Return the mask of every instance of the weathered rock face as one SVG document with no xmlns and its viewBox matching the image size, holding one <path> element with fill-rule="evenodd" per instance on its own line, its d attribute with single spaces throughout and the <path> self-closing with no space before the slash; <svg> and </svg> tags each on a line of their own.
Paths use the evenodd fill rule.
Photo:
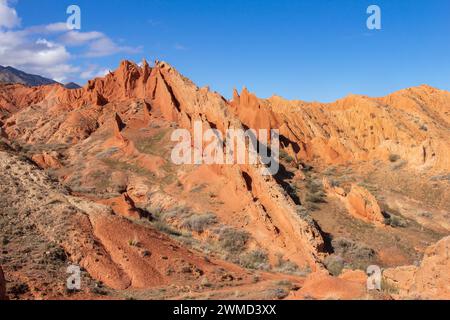
<svg viewBox="0 0 450 320">
<path fill-rule="evenodd" d="M 332 185 L 328 178 L 324 177 L 323 180 L 323 186 L 325 191 L 329 194 L 333 196 L 337 196 L 341 198 L 346 198 L 347 196 L 347 194 L 343 188 L 336 186 Z"/>
<path fill-rule="evenodd" d="M 336 186 L 333 186 L 327 178 L 323 178 L 323 185 L 326 192 L 330 195 L 339 198 L 345 205 L 349 213 L 356 218 L 378 225 L 383 225 L 385 220 L 380 207 L 375 197 L 366 189 L 356 184 L 352 184 L 350 192 L 347 194 L 344 189 Z"/>
<path fill-rule="evenodd" d="M 0 134 L 11 141 L 34 146 L 69 146 L 67 152 L 60 155 L 38 148 L 32 159 L 42 168 L 62 168 L 59 178 L 63 181 L 77 181 L 83 187 L 85 175 L 75 179 L 78 169 L 85 169 L 81 162 L 96 161 L 88 175 L 98 184 L 105 184 L 107 198 L 94 200 L 112 208 L 112 213 L 100 206 L 63 195 L 61 209 L 76 208 L 76 214 L 62 214 L 49 210 L 36 212 L 30 217 L 39 221 L 40 231 L 53 240 L 57 235 L 65 250 L 95 278 L 114 288 L 146 288 L 173 282 L 175 278 L 160 273 L 179 261 L 184 260 L 213 272 L 213 266 L 177 246 L 177 255 L 170 250 L 175 244 L 154 231 L 135 226 L 131 221 L 141 218 L 143 208 L 150 203 L 161 208 L 173 208 L 179 201 L 178 194 L 165 195 L 159 187 L 159 181 L 148 181 L 149 176 L 159 178 L 161 171 L 171 170 L 169 160 L 156 154 L 150 132 L 162 123 L 165 129 L 180 127 L 193 131 L 194 121 L 201 121 L 203 129 L 214 128 L 224 133 L 228 128 L 280 129 L 282 149 L 297 160 L 318 160 L 322 163 L 349 164 L 376 158 L 388 163 L 392 153 L 419 169 L 448 170 L 450 165 L 445 152 L 450 151 L 448 137 L 450 94 L 427 87 L 412 88 L 382 99 L 354 96 L 329 104 L 288 101 L 278 97 L 262 100 L 245 90 L 239 95 L 236 91 L 232 102 L 206 88 L 199 88 L 166 63 L 158 61 L 152 68 L 145 62 L 140 66 L 124 60 L 117 70 L 104 77 L 92 80 L 82 89 L 68 90 L 60 86 L 29 88 L 20 85 L 0 86 Z M 259 165 L 214 165 L 201 178 L 206 181 L 214 174 L 227 182 L 228 198 L 226 217 L 218 217 L 252 234 L 252 242 L 248 249 L 265 248 L 270 264 L 279 253 L 299 267 L 321 272 L 311 276 L 301 294 L 317 297 L 360 298 L 365 294 L 363 275 L 344 275 L 336 279 L 322 272 L 325 246 L 322 234 L 313 220 L 300 214 L 293 199 L 274 177 L 262 175 Z M 375 197 L 362 187 L 354 185 L 348 193 L 324 180 L 324 186 L 328 193 L 340 198 L 353 217 L 378 225 L 383 224 L 384 218 Z M 410 267 L 393 271 L 406 291 L 413 292 L 411 288 L 426 287 L 433 279 L 418 276 L 419 269 Z M 158 252 L 163 245 L 163 259 L 142 257 L 142 249 L 128 243 L 134 243 L 135 234 L 152 251 Z M 23 186 L 34 185 L 37 191 L 43 187 L 28 179 L 30 167 L 23 167 L 18 171 L 25 176 Z M 29 209 L 42 206 L 31 193 L 27 199 Z M 178 168 L 170 173 L 178 179 L 189 175 Z M 296 179 L 307 180 L 307 175 L 298 170 Z M 104 168 L 112 169 L 106 178 L 101 174 Z M 63 223 L 77 226 L 76 233 Z M 7 160 L 3 167 L 11 166 L 16 162 Z M 214 210 L 225 206 L 218 201 Z M 441 292 L 446 288 L 434 282 Z M 180 277 L 176 280 L 183 284 L 184 279 Z M 231 206 L 239 209 L 231 213 Z"/>
<path fill-rule="evenodd" d="M 17 225 L 29 223 L 50 243 L 57 243 L 70 257 L 71 262 L 85 269 L 91 277 L 111 288 L 118 290 L 137 288 L 148 288 L 166 285 L 174 285 L 181 288 L 189 282 L 198 284 L 202 275 L 213 281 L 218 282 L 221 275 L 216 272 L 219 267 L 228 270 L 233 279 L 238 277 L 235 272 L 250 280 L 238 267 L 219 261 L 210 261 L 200 254 L 189 250 L 167 236 L 154 229 L 137 224 L 118 215 L 114 215 L 108 207 L 92 201 L 72 196 L 53 184 L 44 171 L 8 152 L 0 152 L 0 189 L 2 195 L 11 199 L 8 210 Z M 28 271 L 22 282 L 29 281 L 38 288 L 46 286 L 65 287 L 66 276 L 64 267 L 60 272 L 63 279 L 47 278 L 38 262 L 34 267 L 28 265 L 34 263 L 32 258 L 24 269 Z M 121 203 L 111 206 L 128 214 L 134 207 L 133 200 L 127 195 L 123 195 Z M 3 298 L 5 281 L 0 267 L 0 298 Z M 49 250 L 46 244 L 43 250 Z M 39 293 L 35 292 L 37 298 Z"/>
<path fill-rule="evenodd" d="M 228 103 L 219 95 L 197 87 L 164 62 L 157 62 L 153 68 L 144 61 L 141 67 L 131 62 L 123 61 L 117 70 L 104 77 L 91 80 L 83 89 L 69 90 L 57 85 L 30 88 L 19 85 L 4 85 L 0 87 L 0 112 L 9 114 L 30 106 L 39 111 L 39 115 L 30 116 L 32 109 L 9 119 L 5 129 L 6 133 L 13 138 L 22 138 L 32 142 L 51 139 L 54 143 L 70 139 L 75 142 L 85 139 L 100 125 L 96 120 L 105 112 L 100 108 L 110 103 L 142 99 L 150 103 L 152 108 L 161 113 L 167 120 L 185 124 L 200 119 L 214 123 L 221 130 L 227 129 L 229 120 L 236 119 L 247 127 L 255 129 L 279 128 L 283 149 L 298 159 L 308 160 L 318 157 L 331 164 L 353 163 L 370 159 L 378 159 L 388 162 L 391 155 L 396 155 L 403 162 L 417 169 L 432 169 L 436 171 L 449 171 L 450 161 L 446 155 L 450 150 L 450 143 L 447 138 L 450 119 L 448 108 L 450 101 L 450 93 L 425 86 L 403 90 L 383 98 L 370 98 L 363 96 L 353 96 L 328 104 L 288 101 L 276 96 L 266 100 L 258 98 L 245 89 L 239 94 L 235 91 L 233 100 Z M 35 120 L 40 129 L 31 131 L 20 124 Z"/>
<path fill-rule="evenodd" d="M 6 282 L 1 265 L 0 267 L 0 300 L 2 300 L 6 299 Z"/>
<path fill-rule="evenodd" d="M 61 168 L 62 166 L 59 160 L 58 159 L 58 154 L 55 152 L 52 153 L 44 152 L 41 154 L 37 154 L 32 156 L 32 159 L 40 168 L 45 169 L 53 168 L 54 169 Z"/>
<path fill-rule="evenodd" d="M 371 193 L 364 188 L 360 186 L 356 185 L 352 185 L 351 192 L 347 195 L 346 199 L 348 211 L 354 216 L 360 219 L 377 224 L 384 224 L 384 217 L 376 199 Z"/>
<path fill-rule="evenodd" d="M 383 272 L 383 276 L 387 282 L 391 284 L 399 290 L 399 295 L 404 297 L 428 299 L 450 299 L 450 237 L 446 237 L 437 243 L 429 247 L 426 251 L 422 262 L 419 267 L 411 266 L 388 269 Z"/>
<path fill-rule="evenodd" d="M 17 98 L 11 100 L 12 107 L 6 111 L 9 115 L 3 127 L 4 133 L 9 139 L 32 145 L 65 144 L 79 145 L 89 139 L 92 135 L 105 128 L 110 128 L 114 133 L 113 137 L 104 142 L 104 147 L 120 149 L 126 157 L 138 163 L 139 166 L 158 175 L 158 168 L 164 165 L 166 160 L 139 152 L 134 143 L 123 134 L 124 128 L 133 129 L 132 122 L 144 122 L 148 128 L 150 115 L 158 117 L 192 131 L 195 121 L 201 121 L 204 129 L 215 128 L 224 133 L 229 128 L 243 129 L 242 122 L 232 109 L 231 104 L 218 94 L 211 92 L 206 88 L 199 88 L 164 62 L 157 62 L 151 69 L 145 61 L 141 67 L 124 60 L 116 71 L 110 73 L 103 78 L 98 78 L 91 81 L 82 89 L 68 90 L 60 86 L 44 87 L 35 94 L 36 98 L 31 102 L 18 103 Z M 264 177 L 261 173 L 261 167 L 248 165 L 222 166 L 218 165 L 217 172 L 233 183 L 237 192 L 247 195 L 251 204 L 253 217 L 259 223 L 254 231 L 257 236 L 259 230 L 271 230 L 272 237 L 276 239 L 277 245 L 297 265 L 314 270 L 321 268 L 322 253 L 324 245 L 320 232 L 314 224 L 299 217 L 296 212 L 296 205 L 272 177 Z M 119 197 L 110 203 L 119 215 L 137 217 L 137 212 L 129 202 L 137 200 L 136 194 L 132 190 L 126 198 Z M 58 167 L 58 156 L 51 154 L 36 154 L 32 159 L 43 168 Z M 28 91 L 28 88 L 19 86 L 5 89 L 5 97 L 14 96 L 15 92 Z M 244 174 L 253 182 L 252 190 L 247 190 Z M 261 119 L 260 127 L 271 126 L 275 124 Z M 268 253 L 275 257 L 277 249 L 275 248 Z M 267 242 L 266 238 L 261 238 L 261 242 Z"/>
<path fill-rule="evenodd" d="M 341 300 L 364 299 L 368 294 L 366 287 L 367 275 L 362 271 L 350 271 L 348 270 L 343 272 L 339 277 L 333 277 L 325 272 L 317 272 L 312 274 L 308 277 L 300 290 L 291 294 L 290 299 L 300 299 Z"/>
<path fill-rule="evenodd" d="M 231 105 L 233 110 L 248 128 L 278 128 L 286 150 L 300 159 L 308 160 L 318 157 L 330 164 L 356 163 L 370 159 L 379 159 L 387 162 L 390 155 L 395 154 L 414 169 L 432 169 L 443 172 L 450 170 L 450 161 L 446 155 L 450 150 L 450 142 L 443 138 L 448 135 L 450 116 L 448 109 L 450 102 L 450 93 L 427 86 L 422 86 L 400 91 L 383 98 L 373 98 L 353 95 L 332 103 L 309 103 L 301 101 L 289 101 L 276 96 L 266 99 L 259 99 L 245 88 L 239 97 L 236 91 Z"/>
</svg>

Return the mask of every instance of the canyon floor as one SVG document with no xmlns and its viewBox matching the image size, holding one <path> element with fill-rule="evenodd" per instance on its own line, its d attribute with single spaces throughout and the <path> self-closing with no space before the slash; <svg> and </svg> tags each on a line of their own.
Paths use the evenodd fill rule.
<svg viewBox="0 0 450 320">
<path fill-rule="evenodd" d="M 0 299 L 387 299 L 450 299 L 450 93 L 426 85 L 403 90 L 382 98 L 353 95 L 332 103 L 289 101 L 277 96 L 262 100 L 245 89 L 228 100 L 207 88 L 199 88 L 165 62 L 156 61 L 153 66 L 123 61 L 117 70 L 102 78 L 92 79 L 84 88 L 71 90 L 57 84 L 37 87 L 12 84 L 0 84 Z M 243 164 L 227 165 L 175 165 L 170 159 L 175 143 L 170 136 L 175 129 L 183 128 L 192 132 L 196 121 L 200 121 L 204 129 L 278 129 L 280 133 L 280 170 L 273 176 L 262 175 L 260 165 Z M 67 268 L 71 265 L 81 266 L 81 290 L 67 290 Z M 367 290 L 367 267 L 377 265 L 381 271 L 381 289 Z"/>
</svg>

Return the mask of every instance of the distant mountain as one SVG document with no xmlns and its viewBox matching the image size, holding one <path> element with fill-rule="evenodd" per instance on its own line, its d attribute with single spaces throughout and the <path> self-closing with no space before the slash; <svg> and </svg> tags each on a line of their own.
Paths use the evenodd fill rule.
<svg viewBox="0 0 450 320">
<path fill-rule="evenodd" d="M 70 82 L 66 84 L 63 86 L 67 89 L 78 89 L 82 88 L 81 86 L 76 83 L 72 82 Z"/>
<path fill-rule="evenodd" d="M 0 66 L 0 83 L 18 83 L 30 86 L 38 86 L 42 85 L 55 84 L 59 82 L 37 75 L 34 75 L 26 73 L 22 71 L 9 66 L 7 67 Z"/>
</svg>

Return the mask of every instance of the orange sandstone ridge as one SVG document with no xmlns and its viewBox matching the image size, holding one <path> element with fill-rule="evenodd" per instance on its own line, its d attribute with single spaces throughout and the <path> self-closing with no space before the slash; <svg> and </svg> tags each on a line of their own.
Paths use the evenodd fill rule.
<svg viewBox="0 0 450 320">
<path fill-rule="evenodd" d="M 403 90 L 382 98 L 351 96 L 329 104 L 285 100 L 279 97 L 260 99 L 246 89 L 239 93 L 235 91 L 231 102 L 206 88 L 199 88 L 166 63 L 157 61 L 151 67 L 145 60 L 141 66 L 124 60 L 117 70 L 103 77 L 90 80 L 82 89 L 69 90 L 57 84 L 32 88 L 21 85 L 0 85 L 0 113 L 1 135 L 5 145 L 0 158 L 5 182 L 12 167 L 21 178 L 18 193 L 25 193 L 29 210 L 45 205 L 33 197 L 40 188 L 58 199 L 55 210 L 31 214 L 29 219 L 39 226 L 39 237 L 56 241 L 73 261 L 84 267 L 92 278 L 115 290 L 140 290 L 175 284 L 179 290 L 183 283 L 199 295 L 214 283 L 228 280 L 230 288 L 240 283 L 248 292 L 255 291 L 247 269 L 273 270 L 273 274 L 260 274 L 263 283 L 289 276 L 293 282 L 304 284 L 305 273 L 312 272 L 301 291 L 287 293 L 288 298 L 305 298 L 310 295 L 320 298 L 365 298 L 364 277 L 356 271 L 345 272 L 338 277 L 329 276 L 330 257 L 340 254 L 347 267 L 353 258 L 351 250 L 361 249 L 348 239 L 345 249 L 341 253 L 336 241 L 353 234 L 349 228 L 357 227 L 355 239 L 364 239 L 370 233 L 363 228 L 385 225 L 385 202 L 394 203 L 398 211 L 407 216 L 409 223 L 405 231 L 389 227 L 375 228 L 376 250 L 361 248 L 367 257 L 392 268 L 412 263 L 412 259 L 440 236 L 448 235 L 450 226 L 446 221 L 446 201 L 449 192 L 441 191 L 441 203 L 432 201 L 416 190 L 394 201 L 391 190 L 383 186 L 373 191 L 341 176 L 343 188 L 320 176 L 327 166 L 340 170 L 353 169 L 353 175 L 387 183 L 390 176 L 407 185 L 417 174 L 423 178 L 425 188 L 430 186 L 429 178 L 438 177 L 436 191 L 450 169 L 447 154 L 450 150 L 450 93 L 426 86 Z M 262 176 L 258 165 L 174 166 L 170 161 L 170 143 L 168 133 L 175 128 L 193 130 L 194 121 L 201 121 L 205 129 L 214 128 L 224 133 L 228 128 L 280 129 L 282 169 L 276 176 Z M 443 289 L 440 283 L 428 286 L 420 284 L 420 268 L 408 273 L 407 284 L 401 284 L 404 296 L 415 293 L 418 286 L 427 292 Z M 218 253 L 224 238 L 231 233 L 234 237 L 225 244 L 238 243 L 246 249 L 241 252 Z M 50 186 L 44 173 L 32 166 L 39 167 L 69 188 L 69 196 Z M 382 247 L 396 237 L 404 237 L 409 241 L 407 249 Z M 412 205 L 423 206 L 425 211 L 436 205 L 435 216 L 413 215 Z M 26 151 L 33 164 L 23 163 L 12 155 L 12 149 Z M 201 252 L 207 244 L 215 244 L 205 249 L 214 257 L 212 262 Z M 71 243 L 73 237 L 79 237 L 79 248 Z M 382 170 L 400 170 L 398 176 Z M 320 187 L 330 196 L 323 200 Z M 228 290 L 216 290 L 225 296 Z M 187 231 L 192 239 L 183 238 Z M 341 285 L 350 291 L 342 293 Z M 5 273 L 18 277 L 8 269 Z M 309 191 L 309 201 L 303 197 Z M 326 292 L 329 285 L 334 292 Z"/>
<path fill-rule="evenodd" d="M 167 63 L 158 62 L 151 68 L 145 60 L 141 67 L 129 61 L 123 61 L 118 69 L 102 78 L 92 80 L 82 89 L 70 90 L 58 85 L 54 85 L 30 88 L 20 85 L 3 85 L 0 94 L 2 112 L 13 112 L 26 106 L 45 102 L 48 115 L 64 110 L 70 112 L 69 122 L 81 123 L 85 119 L 86 134 L 77 133 L 82 137 L 88 134 L 96 124 L 90 124 L 86 118 L 96 117 L 95 110 L 84 110 L 83 106 L 90 105 L 100 107 L 109 103 L 142 99 L 151 102 L 153 109 L 158 109 L 168 121 L 185 122 L 192 112 L 201 113 L 205 120 L 218 125 L 218 129 L 225 129 L 228 124 L 224 121 L 237 117 L 246 127 L 257 129 L 263 128 L 267 129 L 274 128 L 280 129 L 284 146 L 293 156 L 306 160 L 319 157 L 329 164 L 364 161 L 376 159 L 387 160 L 390 154 L 396 154 L 415 168 L 449 171 L 450 163 L 445 155 L 449 151 L 448 134 L 450 117 L 448 109 L 450 93 L 427 86 L 421 86 L 400 91 L 383 98 L 373 98 L 353 95 L 329 104 L 289 101 L 275 96 L 269 99 L 259 99 L 244 88 L 240 96 L 235 90 L 233 100 L 229 102 L 219 95 L 197 87 L 179 74 Z M 209 100 L 214 103 L 214 107 L 206 108 L 205 102 Z M 194 100 L 201 97 L 208 100 Z"/>
</svg>

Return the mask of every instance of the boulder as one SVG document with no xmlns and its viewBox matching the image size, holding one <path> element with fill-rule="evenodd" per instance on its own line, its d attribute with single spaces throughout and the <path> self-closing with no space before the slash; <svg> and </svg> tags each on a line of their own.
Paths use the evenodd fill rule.
<svg viewBox="0 0 450 320">
<path fill-rule="evenodd" d="M 325 177 L 323 180 L 324 189 L 328 195 L 336 197 L 344 203 L 349 213 L 356 218 L 378 225 L 384 225 L 384 217 L 380 207 L 375 197 L 367 190 L 359 185 L 353 184 L 349 193 L 347 194 L 343 188 L 334 185 Z"/>
<path fill-rule="evenodd" d="M 376 199 L 369 191 L 362 187 L 357 185 L 353 184 L 350 192 L 346 198 L 346 205 L 349 212 L 351 214 L 355 217 L 376 224 L 384 224 L 384 217 L 381 210 L 379 205 Z"/>
<path fill-rule="evenodd" d="M 410 266 L 388 269 L 383 272 L 383 276 L 386 282 L 398 290 L 398 298 L 409 298 L 450 300 L 450 236 L 441 240 L 437 243 L 427 248 L 423 259 L 420 266 Z"/>
<path fill-rule="evenodd" d="M 290 299 L 324 299 L 339 300 L 362 299 L 367 295 L 366 283 L 367 277 L 363 271 L 357 271 L 346 270 L 338 277 L 333 277 L 324 271 L 320 272 L 315 272 L 309 275 L 304 284 L 300 290 L 291 294 Z"/>
</svg>

